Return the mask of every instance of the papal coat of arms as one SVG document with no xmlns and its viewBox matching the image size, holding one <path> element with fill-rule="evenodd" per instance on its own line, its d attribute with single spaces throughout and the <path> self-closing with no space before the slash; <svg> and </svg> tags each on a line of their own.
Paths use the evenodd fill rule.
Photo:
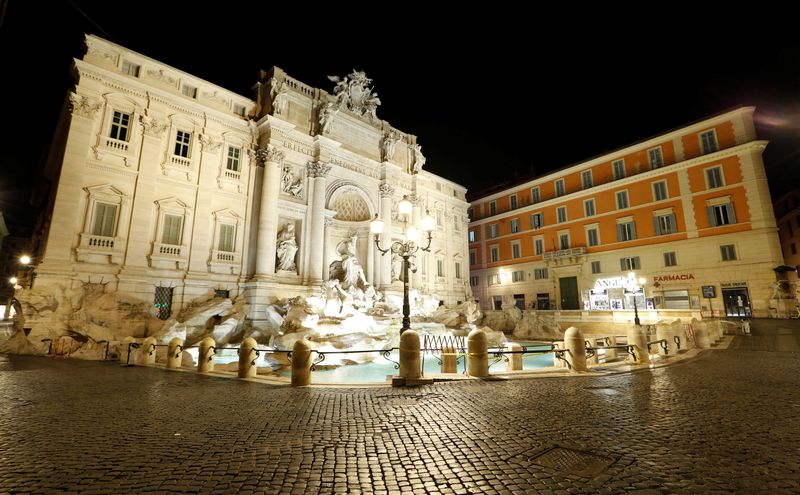
<svg viewBox="0 0 800 495">
<path fill-rule="evenodd" d="M 346 109 L 360 116 L 366 116 L 370 119 L 377 119 L 376 112 L 377 108 L 381 103 L 376 92 L 369 86 L 372 80 L 366 76 L 364 71 L 355 71 L 341 79 L 339 76 L 328 76 L 329 80 L 336 83 L 334 90 L 334 95 L 336 102 L 337 109 Z"/>
</svg>

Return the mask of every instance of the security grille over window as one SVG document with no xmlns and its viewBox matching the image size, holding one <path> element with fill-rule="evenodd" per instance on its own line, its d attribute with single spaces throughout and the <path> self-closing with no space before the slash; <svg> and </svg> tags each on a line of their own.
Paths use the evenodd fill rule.
<svg viewBox="0 0 800 495">
<path fill-rule="evenodd" d="M 157 317 L 162 320 L 165 320 L 169 318 L 171 314 L 171 307 L 173 295 L 173 287 L 156 287 L 155 290 L 154 306 L 158 309 L 158 313 Z"/>
<path fill-rule="evenodd" d="M 230 296 L 230 290 L 216 289 L 215 288 L 214 294 L 215 292 L 214 297 L 217 298 L 229 298 Z"/>
</svg>

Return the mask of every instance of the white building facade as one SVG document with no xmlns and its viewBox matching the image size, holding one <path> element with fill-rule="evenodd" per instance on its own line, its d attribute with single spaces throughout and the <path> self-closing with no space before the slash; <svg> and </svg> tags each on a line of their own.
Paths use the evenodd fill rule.
<svg viewBox="0 0 800 495">
<path fill-rule="evenodd" d="M 369 222 L 377 215 L 388 226 L 381 238 L 382 247 L 402 237 L 403 225 L 396 204 L 407 195 L 415 205 L 411 221 L 416 223 L 427 211 L 438 220 L 430 253 L 418 257 L 411 285 L 452 305 L 469 297 L 465 188 L 422 169 L 425 159 L 415 136 L 399 131 L 377 117 L 378 100 L 365 73 L 355 72 L 338 81 L 332 93 L 305 85 L 276 68 L 261 74 L 254 101 L 95 36 L 86 36 L 87 51 L 82 60 L 74 60 L 75 87 L 61 120 L 45 174 L 53 183 L 44 237 L 36 251 L 36 284 L 29 296 L 40 299 L 44 293 L 63 294 L 98 283 L 121 300 L 148 303 L 152 314 L 164 320 L 184 308 L 218 295 L 247 303 L 248 317 L 256 327 L 266 316 L 266 306 L 277 299 L 318 294 L 332 263 L 340 259 L 340 243 L 355 237 L 357 255 L 370 285 L 393 294 L 403 291 L 390 256 L 381 256 L 369 232 Z M 40 312 L 26 315 L 26 325 L 42 332 L 63 330 L 65 323 Z"/>
</svg>

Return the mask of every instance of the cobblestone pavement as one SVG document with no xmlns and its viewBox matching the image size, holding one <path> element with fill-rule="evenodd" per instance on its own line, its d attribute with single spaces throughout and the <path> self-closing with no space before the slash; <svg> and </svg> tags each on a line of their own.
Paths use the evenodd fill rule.
<svg viewBox="0 0 800 495">
<path fill-rule="evenodd" d="M 0 493 L 200 493 L 440 493 L 444 494 L 701 493 L 800 493 L 800 389 L 800 326 L 797 321 L 754 321 L 753 336 L 737 336 L 729 350 L 709 350 L 693 360 L 671 366 L 625 374 L 485 382 L 454 382 L 416 388 L 288 388 L 148 368 L 123 368 L 116 364 L 0 355 Z M 581 453 L 558 457 L 556 450 L 538 459 L 531 459 L 553 447 L 566 447 L 593 454 L 599 463 L 571 473 L 551 461 L 576 459 Z"/>
</svg>

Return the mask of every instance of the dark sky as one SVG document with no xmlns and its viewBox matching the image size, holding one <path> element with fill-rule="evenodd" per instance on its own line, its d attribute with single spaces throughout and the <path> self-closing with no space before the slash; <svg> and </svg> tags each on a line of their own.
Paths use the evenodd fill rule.
<svg viewBox="0 0 800 495">
<path fill-rule="evenodd" d="M 0 30 L 0 63 L 2 78 L 4 146 L 0 147 L 0 208 L 18 232 L 29 223 L 31 211 L 25 207 L 30 180 L 48 145 L 70 78 L 70 58 L 82 56 L 82 34 L 88 31 L 248 97 L 258 70 L 277 65 L 306 84 L 332 90 L 327 74 L 345 75 L 354 69 L 366 71 L 383 103 L 377 115 L 403 131 L 417 135 L 428 159 L 425 168 L 474 190 L 563 167 L 739 105 L 758 106 L 759 137 L 772 141 L 765 154 L 773 195 L 800 184 L 800 38 L 779 35 L 782 29 L 753 14 L 728 24 L 698 14 L 694 25 L 669 19 L 662 25 L 645 15 L 641 22 L 596 20 L 586 11 L 583 22 L 573 22 L 568 7 L 563 16 L 535 17 L 499 7 L 435 17 L 409 4 L 388 4 L 389 14 L 377 14 L 375 4 L 338 2 L 321 7 L 293 2 L 179 2 L 143 0 L 132 2 L 1 0 L 7 6 Z"/>
</svg>

